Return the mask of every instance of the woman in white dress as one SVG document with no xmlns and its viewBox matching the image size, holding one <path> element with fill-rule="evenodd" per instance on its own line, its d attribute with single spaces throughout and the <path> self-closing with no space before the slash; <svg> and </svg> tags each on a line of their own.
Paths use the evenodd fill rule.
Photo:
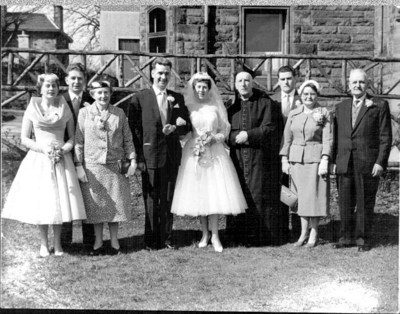
<svg viewBox="0 0 400 314">
<path fill-rule="evenodd" d="M 230 125 L 227 118 L 227 113 L 215 83 L 207 73 L 197 73 L 191 79 L 185 92 L 185 103 L 188 107 L 193 128 L 190 139 L 186 142 L 183 151 L 181 165 L 179 169 L 172 205 L 171 212 L 178 215 L 200 216 L 202 233 L 202 238 L 199 243 L 199 247 L 206 247 L 210 239 L 209 229 L 211 229 L 211 242 L 215 251 L 222 252 L 223 248 L 219 238 L 218 229 L 218 215 L 236 215 L 244 212 L 247 206 L 234 166 L 229 156 L 228 151 L 224 142 L 230 131 Z"/>
<path fill-rule="evenodd" d="M 30 149 L 22 162 L 8 194 L 7 201 L 3 210 L 2 218 L 12 219 L 31 224 L 35 224 L 39 226 L 41 242 L 40 253 L 41 258 L 49 256 L 48 237 L 48 225 L 53 225 L 55 255 L 60 257 L 63 253 L 60 239 L 62 223 L 67 222 L 86 219 L 86 215 L 79 183 L 70 151 L 73 147 L 74 141 L 74 123 L 71 112 L 64 98 L 58 95 L 59 89 L 59 78 L 54 74 L 43 74 L 38 77 L 37 87 L 42 97 L 32 97 L 23 117 L 21 133 L 21 143 Z M 69 140 L 64 142 L 65 129 L 67 129 Z M 31 138 L 32 127 L 35 135 L 35 139 Z"/>
</svg>

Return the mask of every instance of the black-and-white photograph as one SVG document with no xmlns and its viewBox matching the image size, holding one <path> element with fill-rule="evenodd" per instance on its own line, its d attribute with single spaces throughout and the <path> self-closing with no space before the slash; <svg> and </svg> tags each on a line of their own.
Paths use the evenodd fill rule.
<svg viewBox="0 0 400 314">
<path fill-rule="evenodd" d="M 9 3 L 1 4 L 1 281 L 0 308 L 5 309 L 55 310 L 208 311 L 398 313 L 399 307 L 400 28 L 400 5 L 367 3 L 298 4 L 237 2 L 216 4 L 206 2 L 181 4 L 135 2 L 129 3 L 76 3 L 24 5 Z"/>
</svg>

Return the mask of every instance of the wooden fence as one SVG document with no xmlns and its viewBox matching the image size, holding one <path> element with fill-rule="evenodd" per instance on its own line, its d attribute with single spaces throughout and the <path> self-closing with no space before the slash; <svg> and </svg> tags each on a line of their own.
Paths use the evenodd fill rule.
<svg viewBox="0 0 400 314">
<path fill-rule="evenodd" d="M 155 53 L 106 50 L 99 51 L 47 50 L 12 48 L 2 48 L 1 55 L 3 64 L 7 62 L 7 82 L 0 87 L 4 91 L 18 92 L 13 96 L 2 101 L 2 107 L 27 94 L 35 91 L 35 86 L 26 86 L 20 85 L 22 79 L 29 75 L 35 81 L 36 74 L 33 70 L 43 66 L 42 72 L 47 72 L 51 62 L 56 63 L 65 73 L 66 67 L 54 56 L 79 55 L 82 59 L 85 67 L 87 56 L 111 55 L 110 59 L 102 65 L 100 69 L 89 79 L 89 83 L 101 76 L 117 59 L 119 64 L 117 74 L 118 86 L 113 89 L 117 92 L 124 92 L 129 94 L 114 104 L 119 105 L 134 95 L 136 90 L 132 85 L 142 79 L 142 84 L 150 86 L 150 79 L 145 72 L 155 58 L 159 56 L 176 59 L 190 59 L 191 65 L 191 75 L 205 68 L 215 77 L 218 84 L 224 88 L 228 93 L 234 91 L 234 72 L 237 65 L 241 64 L 246 67 L 245 61 L 249 59 L 258 59 L 259 61 L 251 70 L 256 71 L 264 66 L 266 73 L 264 78 L 265 84 L 259 83 L 256 77 L 255 86 L 269 93 L 274 93 L 278 87 L 278 83 L 273 84 L 273 78 L 272 59 L 292 60 L 293 68 L 303 69 L 301 75 L 306 79 L 312 79 L 313 68 L 317 70 L 319 76 L 325 78 L 330 87 L 334 89 L 334 93 L 321 95 L 327 98 L 347 97 L 347 76 L 350 69 L 359 67 L 358 63 L 363 63 L 362 67 L 367 73 L 374 70 L 373 81 L 368 90 L 372 95 L 389 99 L 400 99 L 400 95 L 392 94 L 393 90 L 400 84 L 400 79 L 396 81 L 389 87 L 383 90 L 383 77 L 382 70 L 385 65 L 400 62 L 400 58 L 392 57 L 348 56 L 293 55 L 289 54 L 264 55 L 266 54 L 253 55 L 237 54 L 233 55 L 223 54 L 216 55 L 206 54 L 187 55 L 189 54 Z M 222 75 L 215 65 L 215 59 L 230 59 L 230 75 Z M 341 75 L 340 80 L 329 75 L 326 64 L 333 61 L 341 63 Z M 130 63 L 132 70 L 138 74 L 125 83 L 123 70 L 125 61 Z M 24 64 L 25 68 L 21 74 L 14 79 L 15 72 L 14 67 L 16 58 L 19 64 Z M 185 83 L 179 73 L 172 69 L 172 73 L 181 85 Z M 34 56 L 33 60 L 29 62 L 20 55 L 26 52 Z M 147 61 L 140 64 L 132 58 L 136 56 Z"/>
</svg>

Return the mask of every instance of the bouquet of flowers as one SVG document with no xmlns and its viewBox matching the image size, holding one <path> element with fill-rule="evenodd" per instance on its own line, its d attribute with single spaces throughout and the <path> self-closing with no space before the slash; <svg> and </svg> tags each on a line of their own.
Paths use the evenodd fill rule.
<svg viewBox="0 0 400 314">
<path fill-rule="evenodd" d="M 209 167 L 212 165 L 213 161 L 213 157 L 209 149 L 212 138 L 211 132 L 209 131 L 205 132 L 198 137 L 196 138 L 195 145 L 193 149 L 193 154 L 198 158 L 198 162 L 200 166 L 205 167 Z"/>
<path fill-rule="evenodd" d="M 48 155 L 53 165 L 54 165 L 61 161 L 62 155 L 62 149 L 59 144 L 58 142 L 54 142 L 50 143 L 50 149 L 51 149 Z"/>
</svg>

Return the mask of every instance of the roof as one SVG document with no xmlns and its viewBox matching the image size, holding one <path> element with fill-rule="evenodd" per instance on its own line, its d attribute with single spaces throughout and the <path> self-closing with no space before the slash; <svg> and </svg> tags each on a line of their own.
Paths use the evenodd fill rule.
<svg viewBox="0 0 400 314">
<path fill-rule="evenodd" d="M 58 28 L 58 26 L 53 23 L 45 14 L 37 13 L 12 12 L 11 12 L 7 12 L 6 16 L 6 20 L 9 21 L 19 17 L 23 20 L 18 29 L 22 31 L 39 32 L 55 32 L 60 33 L 67 38 L 69 42 L 73 42 L 72 38 Z M 14 29 L 14 25 L 12 23 L 8 30 L 11 31 Z"/>
<path fill-rule="evenodd" d="M 122 11 L 139 12 L 140 10 L 140 6 L 138 5 L 101 5 L 101 11 Z"/>
</svg>

